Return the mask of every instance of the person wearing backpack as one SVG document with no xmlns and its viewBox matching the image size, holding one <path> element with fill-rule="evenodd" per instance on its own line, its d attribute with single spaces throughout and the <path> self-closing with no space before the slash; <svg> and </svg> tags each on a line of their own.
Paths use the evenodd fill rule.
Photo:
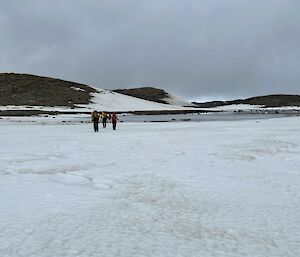
<svg viewBox="0 0 300 257">
<path fill-rule="evenodd" d="M 112 125 L 114 131 L 115 129 L 116 131 L 116 127 L 118 119 L 117 114 L 114 112 L 111 117 L 112 124 L 113 126 Z"/>
<path fill-rule="evenodd" d="M 111 123 L 111 113 L 108 113 L 108 114 L 107 118 L 109 123 Z"/>
<path fill-rule="evenodd" d="M 100 116 L 98 112 L 96 110 L 92 112 L 91 115 L 91 119 L 93 123 L 95 133 L 96 132 L 98 132 L 98 125 Z"/>
<path fill-rule="evenodd" d="M 103 111 L 102 114 L 102 120 L 103 128 L 106 128 L 107 120 L 107 113 Z"/>
</svg>

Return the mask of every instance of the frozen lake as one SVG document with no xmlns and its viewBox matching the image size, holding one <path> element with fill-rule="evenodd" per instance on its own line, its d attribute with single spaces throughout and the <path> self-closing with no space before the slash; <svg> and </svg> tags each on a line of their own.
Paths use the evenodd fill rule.
<svg viewBox="0 0 300 257">
<path fill-rule="evenodd" d="M 271 113 L 267 113 L 263 114 L 259 113 L 240 112 L 227 112 L 203 113 L 185 114 L 151 115 L 143 115 L 121 114 L 118 115 L 120 122 L 132 122 L 136 123 L 155 122 L 197 122 L 228 121 L 256 120 L 279 118 L 292 117 L 299 117 L 300 113 L 298 112 L 277 113 L 279 114 Z M 49 124 L 53 124 L 70 123 L 74 124 L 79 123 L 89 123 L 91 119 L 89 114 L 66 114 L 64 115 L 46 115 L 23 117 L 2 117 L 2 121 L 26 121 L 42 123 Z"/>
<path fill-rule="evenodd" d="M 120 115 L 120 120 L 126 122 L 158 122 L 163 121 L 161 122 L 192 121 L 196 122 L 215 121 L 232 121 L 262 119 L 268 119 L 285 117 L 290 116 L 297 116 L 297 113 L 289 114 L 259 114 L 243 113 L 222 112 L 218 113 L 212 113 L 190 114 L 183 114 L 161 115 Z"/>
<path fill-rule="evenodd" d="M 0 119 L 0 257 L 11 257 L 77 256 L 86 257 L 130 257 L 153 256 L 157 257 L 208 256 L 236 257 L 243 256 L 260 257 L 273 256 L 300 257 L 300 128 L 300 117 L 291 117 L 272 119 L 258 119 L 257 115 L 253 119 L 215 120 L 208 122 L 188 122 L 144 123 L 143 118 L 137 122 L 118 123 L 118 131 L 113 131 L 110 127 L 94 134 L 91 124 L 79 123 L 88 119 L 87 115 L 75 119 L 69 117 L 70 124 L 59 124 L 65 117 L 25 118 Z M 201 120 L 211 116 L 200 115 Z M 24 120 L 37 122 L 10 122 Z"/>
</svg>

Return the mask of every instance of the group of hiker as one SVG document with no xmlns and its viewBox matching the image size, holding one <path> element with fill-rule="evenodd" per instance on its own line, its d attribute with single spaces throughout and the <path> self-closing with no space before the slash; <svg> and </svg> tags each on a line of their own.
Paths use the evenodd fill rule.
<svg viewBox="0 0 300 257">
<path fill-rule="evenodd" d="M 110 122 L 112 125 L 113 130 L 116 130 L 116 127 L 118 119 L 117 115 L 115 112 L 111 113 L 108 113 L 104 111 L 103 110 L 101 114 L 99 113 L 95 110 L 96 111 L 93 111 L 91 115 L 91 119 L 93 123 L 94 127 L 94 131 L 98 133 L 99 127 L 98 125 L 100 120 L 102 120 L 102 124 L 103 128 L 106 128 L 107 124 L 107 122 Z"/>
</svg>

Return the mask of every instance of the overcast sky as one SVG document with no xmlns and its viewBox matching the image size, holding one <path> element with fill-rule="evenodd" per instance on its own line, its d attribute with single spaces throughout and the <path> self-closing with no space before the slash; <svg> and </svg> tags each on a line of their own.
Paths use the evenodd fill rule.
<svg viewBox="0 0 300 257">
<path fill-rule="evenodd" d="M 102 88 L 125 88 L 145 86 L 155 86 L 190 99 L 232 99 L 236 97 L 246 97 L 265 94 L 286 93 L 300 94 L 300 0 L 112 0 L 0 0 L 0 72 L 27 73 L 55 77 L 83 83 Z"/>
</svg>

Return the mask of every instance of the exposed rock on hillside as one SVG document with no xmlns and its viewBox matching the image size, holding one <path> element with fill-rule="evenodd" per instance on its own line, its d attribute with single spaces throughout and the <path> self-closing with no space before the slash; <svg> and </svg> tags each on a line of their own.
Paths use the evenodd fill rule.
<svg viewBox="0 0 300 257">
<path fill-rule="evenodd" d="M 97 90 L 89 86 L 73 82 L 71 82 L 53 78 L 37 76 L 25 74 L 5 73 L 0 73 L 0 105 L 25 105 L 56 106 L 67 106 L 72 107 L 76 104 L 88 104 L 91 100 L 90 93 L 96 92 Z"/>
<path fill-rule="evenodd" d="M 140 87 L 142 88 L 123 89 L 118 89 L 114 90 L 115 92 L 142 99 L 156 102 L 166 104 L 168 104 L 169 103 L 165 100 L 164 99 L 168 97 L 168 93 L 163 90 L 151 87 Z"/>
<path fill-rule="evenodd" d="M 150 87 L 143 87 L 139 88 L 125 89 L 120 89 L 114 90 L 115 92 L 134 97 L 142 99 L 159 103 L 174 105 L 179 106 L 194 106 L 191 103 L 179 97 L 173 95 L 161 89 Z"/>
<path fill-rule="evenodd" d="M 207 108 L 221 106 L 236 104 L 244 104 L 257 105 L 261 105 L 267 107 L 274 107 L 295 106 L 300 106 L 300 95 L 286 95 L 280 94 L 282 95 L 271 95 L 254 97 L 246 99 L 241 99 L 229 101 L 216 101 L 201 103 L 193 102 L 193 105 L 194 104 L 201 108 Z"/>
</svg>

